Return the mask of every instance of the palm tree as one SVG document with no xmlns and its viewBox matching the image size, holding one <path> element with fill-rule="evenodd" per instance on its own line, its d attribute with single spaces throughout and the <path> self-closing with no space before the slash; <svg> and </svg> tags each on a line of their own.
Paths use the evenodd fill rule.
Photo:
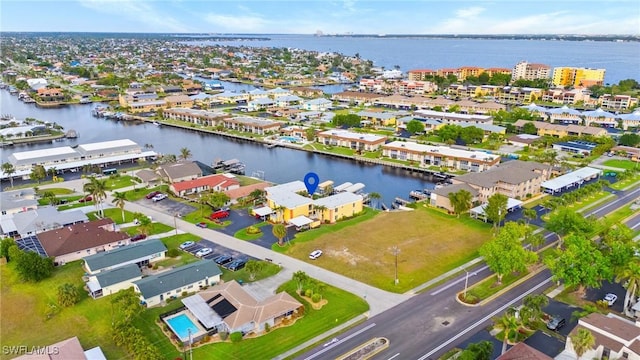
<svg viewBox="0 0 640 360">
<path fill-rule="evenodd" d="M 626 281 L 626 291 L 624 303 L 623 308 L 625 313 L 628 313 L 630 306 L 635 303 L 637 291 L 640 286 L 640 260 L 635 256 L 634 259 L 627 262 L 623 268 L 619 270 L 619 272 L 616 277 L 616 282 L 621 282 Z"/>
<path fill-rule="evenodd" d="M 122 219 L 123 223 L 125 221 L 125 217 L 124 208 L 126 201 L 126 194 L 121 192 L 116 192 L 113 194 L 113 198 L 112 203 L 114 203 L 117 207 L 121 209 Z"/>
<path fill-rule="evenodd" d="M 577 332 L 570 336 L 571 343 L 576 354 L 576 359 L 580 360 L 580 357 L 590 350 L 592 350 L 595 344 L 596 340 L 593 334 L 587 329 L 583 328 L 579 328 Z"/>
<path fill-rule="evenodd" d="M 449 199 L 454 210 L 454 211 L 459 219 L 460 214 L 467 211 L 471 208 L 472 198 L 472 194 L 466 190 L 462 189 L 457 192 L 450 194 Z"/>
<path fill-rule="evenodd" d="M 280 222 L 283 217 L 283 213 L 286 208 L 285 207 L 280 205 L 272 209 L 275 211 L 276 215 L 276 221 L 274 222 Z M 283 218 L 282 220 L 284 220 Z"/>
<path fill-rule="evenodd" d="M 57 169 L 54 167 L 49 168 L 47 171 L 47 176 L 48 175 L 52 177 L 52 181 L 55 176 L 56 176 L 57 172 Z"/>
<path fill-rule="evenodd" d="M 99 212 L 100 216 L 104 216 L 104 212 L 102 206 L 102 202 L 106 197 L 106 191 L 107 189 L 106 180 L 100 180 L 94 177 L 90 177 L 90 182 L 83 185 L 83 190 L 93 196 L 93 200 L 94 200 Z"/>
<path fill-rule="evenodd" d="M 544 307 L 548 305 L 550 299 L 546 295 L 540 294 L 532 294 L 525 297 L 523 301 L 524 308 L 527 308 L 529 317 L 527 320 L 530 321 L 534 321 L 538 319 L 542 315 Z M 524 320 L 523 316 L 520 318 Z"/>
<path fill-rule="evenodd" d="M 497 320 L 495 327 L 502 330 L 503 336 L 503 344 L 501 354 L 505 353 L 507 349 L 507 345 L 508 341 L 515 341 L 517 336 L 520 325 L 517 318 L 512 314 L 507 313 Z"/>
<path fill-rule="evenodd" d="M 3 164 L 2 162 L 1 168 L 4 174 L 9 178 L 11 185 L 12 188 L 13 186 L 13 176 L 16 172 L 14 165 L 8 162 L 4 162 Z"/>
<path fill-rule="evenodd" d="M 526 223 L 528 224 L 533 220 L 537 219 L 537 212 L 535 209 L 531 209 L 525 208 L 522 212 L 523 217 L 526 219 Z"/>
<path fill-rule="evenodd" d="M 56 193 L 54 193 L 50 191 L 46 191 L 43 195 L 43 199 L 44 199 L 48 200 L 51 205 L 57 205 L 59 201 L 55 194 Z"/>
<path fill-rule="evenodd" d="M 278 245 L 281 246 L 284 244 L 283 241 L 284 237 L 286 237 L 287 233 L 286 227 L 282 224 L 274 224 L 272 228 L 272 232 L 275 237 L 278 238 Z"/>
<path fill-rule="evenodd" d="M 309 278 L 307 274 L 305 272 L 301 271 L 296 271 L 293 275 L 293 280 L 296 281 L 297 289 L 298 294 L 301 294 L 301 292 L 304 286 L 308 280 Z"/>
<path fill-rule="evenodd" d="M 377 206 L 379 203 L 379 201 L 382 197 L 380 193 L 375 192 L 371 192 L 369 195 L 369 197 L 371 200 L 375 200 L 375 204 L 374 208 L 377 208 Z"/>
<path fill-rule="evenodd" d="M 179 159 L 186 160 L 192 157 L 192 153 L 191 152 L 188 148 L 184 147 L 180 149 L 180 152 Z"/>
</svg>

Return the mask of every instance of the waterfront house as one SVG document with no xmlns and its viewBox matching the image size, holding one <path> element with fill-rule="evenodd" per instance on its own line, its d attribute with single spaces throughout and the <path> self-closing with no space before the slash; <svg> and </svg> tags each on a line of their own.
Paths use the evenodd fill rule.
<svg viewBox="0 0 640 360">
<path fill-rule="evenodd" d="M 179 196 L 186 196 L 210 191 L 223 192 L 235 189 L 240 187 L 239 182 L 232 174 L 213 174 L 210 175 L 199 177 L 195 179 L 177 182 L 172 183 L 169 188 L 175 194 Z"/>
<path fill-rule="evenodd" d="M 215 98 L 223 103 L 228 104 L 240 104 L 247 103 L 251 96 L 249 93 L 241 93 L 229 92 L 225 91 L 225 92 L 213 95 Z"/>
<path fill-rule="evenodd" d="M 64 101 L 65 96 L 63 90 L 60 88 L 39 88 L 36 92 L 37 96 L 39 97 L 41 101 L 47 102 L 51 102 Z"/>
<path fill-rule="evenodd" d="M 95 299 L 117 293 L 118 291 L 127 289 L 133 286 L 133 282 L 142 279 L 143 274 L 140 268 L 135 264 L 129 264 L 110 270 L 106 270 L 94 275 L 89 275 L 86 284 L 90 296 Z"/>
<path fill-rule="evenodd" d="M 279 96 L 275 98 L 276 104 L 277 107 L 286 108 L 292 106 L 299 105 L 303 100 L 303 99 L 295 95 L 282 95 L 284 96 Z"/>
<path fill-rule="evenodd" d="M 166 94 L 166 95 L 173 94 L 178 94 L 182 93 L 182 89 L 180 86 L 170 85 L 161 85 L 158 90 Z"/>
<path fill-rule="evenodd" d="M 590 359 L 627 359 L 640 360 L 640 327 L 638 324 L 613 314 L 604 315 L 600 313 L 592 313 L 578 320 L 578 323 L 570 332 L 565 345 L 565 350 L 556 358 L 561 359 L 576 358 L 576 353 L 571 338 L 581 329 L 589 330 L 595 339 L 595 344 L 582 355 L 581 358 Z"/>
<path fill-rule="evenodd" d="M 493 120 L 492 116 L 488 115 L 467 114 L 455 113 L 450 113 L 441 111 L 427 110 L 418 110 L 414 112 L 414 115 L 424 119 L 440 120 L 450 124 L 459 124 L 463 123 L 472 124 L 493 124 Z"/>
<path fill-rule="evenodd" d="M 203 110 L 191 109 L 171 108 L 163 111 L 163 118 L 188 122 L 196 125 L 214 127 L 224 123 L 224 120 L 231 118 L 230 114 L 219 111 Z"/>
<path fill-rule="evenodd" d="M 56 263 L 61 264 L 81 259 L 90 255 L 116 248 L 129 244 L 130 235 L 117 230 L 114 221 L 108 218 L 104 219 L 71 225 L 64 227 L 39 233 L 37 239 L 44 249 L 47 256 L 53 258 Z"/>
<path fill-rule="evenodd" d="M 290 136 L 295 137 L 306 140 L 307 136 L 307 130 L 310 129 L 309 127 L 297 125 L 292 125 L 290 126 L 284 127 L 280 129 L 280 134 L 284 136 Z"/>
<path fill-rule="evenodd" d="M 22 212 L 10 213 L 0 216 L 0 227 L 4 236 L 16 238 L 28 238 L 42 232 L 88 221 L 88 218 L 84 212 L 80 210 L 75 210 L 60 212 L 53 206 L 45 206 L 35 209 Z"/>
<path fill-rule="evenodd" d="M 202 170 L 195 162 L 185 160 L 180 162 L 164 164 L 160 165 L 156 171 L 162 178 L 171 183 L 174 183 L 191 180 L 201 177 L 203 175 Z"/>
<path fill-rule="evenodd" d="M 250 112 L 260 111 L 264 111 L 267 109 L 274 107 L 276 103 L 273 99 L 266 97 L 262 97 L 252 100 L 248 101 L 247 106 L 247 110 Z"/>
<path fill-rule="evenodd" d="M 432 166 L 445 167 L 451 169 L 478 172 L 485 171 L 500 163 L 500 155 L 490 154 L 482 151 L 457 149 L 446 146 L 438 146 L 419 144 L 412 142 L 407 142 L 396 141 L 382 145 L 383 156 L 393 159 L 397 159 L 417 163 L 421 166 Z"/>
<path fill-rule="evenodd" d="M 283 89 L 283 88 L 278 87 L 273 89 L 267 90 L 269 97 L 274 97 L 272 98 L 276 99 L 282 96 L 288 96 L 292 95 L 291 91 L 287 89 Z"/>
<path fill-rule="evenodd" d="M 478 191 L 478 200 L 482 203 L 486 203 L 487 199 L 497 193 L 502 194 L 510 198 L 517 199 L 522 199 L 537 195 L 541 192 L 541 183 L 549 179 L 551 173 L 551 169 L 550 165 L 529 161 L 512 160 L 495 166 L 493 168 L 483 172 L 474 172 L 455 177 L 451 179 L 453 185 L 460 184 L 467 184 Z"/>
<path fill-rule="evenodd" d="M 603 108 L 611 110 L 625 110 L 637 105 L 638 105 L 638 98 L 635 98 L 628 95 L 620 95 L 604 94 L 597 99 L 597 104 Z"/>
<path fill-rule="evenodd" d="M 13 214 L 37 209 L 38 205 L 34 188 L 26 188 L 12 191 L 6 191 L 0 192 L 0 211 L 1 215 Z"/>
<path fill-rule="evenodd" d="M 377 99 L 381 97 L 379 94 L 349 91 L 337 93 L 332 95 L 332 100 L 345 104 L 357 104 L 361 105 L 362 104 L 373 103 Z"/>
<path fill-rule="evenodd" d="M 575 124 L 580 125 L 583 123 L 582 114 L 581 112 L 575 109 L 570 108 L 566 106 L 566 105 L 560 108 L 548 109 L 546 112 L 548 116 L 551 123 L 571 124 Z"/>
<path fill-rule="evenodd" d="M 598 136 L 608 136 L 607 130 L 602 128 L 578 125 L 567 125 L 551 124 L 546 122 L 538 121 L 519 120 L 514 123 L 514 126 L 520 133 L 524 125 L 528 123 L 533 123 L 537 130 L 537 136 L 549 136 L 558 138 L 562 138 L 568 136 L 581 136 L 585 135 Z"/>
<path fill-rule="evenodd" d="M 312 211 L 308 214 L 311 218 L 316 219 L 322 222 L 334 223 L 344 218 L 349 218 L 354 216 L 363 211 L 363 196 L 349 191 L 345 191 L 336 194 L 313 200 L 312 205 Z"/>
<path fill-rule="evenodd" d="M 187 95 L 181 94 L 177 95 L 171 95 L 164 98 L 167 108 L 184 108 L 191 109 L 194 105 L 194 100 Z"/>
<path fill-rule="evenodd" d="M 388 137 L 384 136 L 362 133 L 357 133 L 346 130 L 334 129 L 336 130 L 329 130 L 321 132 L 317 134 L 317 141 L 322 144 L 326 145 L 335 146 L 348 147 L 348 148 L 360 151 L 374 151 L 380 148 L 386 141 Z"/>
<path fill-rule="evenodd" d="M 326 111 L 331 108 L 332 104 L 333 103 L 329 100 L 324 98 L 315 98 L 317 99 L 312 99 L 307 101 L 303 101 L 301 105 L 301 108 L 308 111 Z"/>
<path fill-rule="evenodd" d="M 436 207 L 445 209 L 450 212 L 455 211 L 450 201 L 450 196 L 462 190 L 469 192 L 471 195 L 471 203 L 475 205 L 478 201 L 478 197 L 479 193 L 476 189 L 472 187 L 467 184 L 462 183 L 462 184 L 451 185 L 437 188 L 431 191 L 429 200 L 431 205 Z"/>
<path fill-rule="evenodd" d="M 375 111 L 361 111 L 356 114 L 362 119 L 362 121 L 375 127 L 387 127 L 396 125 L 396 118 L 397 114 L 395 113 Z"/>
<path fill-rule="evenodd" d="M 293 94 L 304 97 L 311 98 L 323 96 L 323 91 L 320 89 L 313 88 L 309 87 L 304 87 L 299 86 L 295 87 L 291 87 L 290 90 Z"/>
<path fill-rule="evenodd" d="M 278 325 L 285 319 L 289 319 L 302 309 L 303 305 L 290 295 L 284 291 L 261 300 L 256 299 L 239 284 L 234 280 L 222 284 L 218 284 L 208 289 L 181 300 L 186 307 L 208 331 L 226 332 L 230 333 L 239 332 L 243 334 L 261 332 L 267 328 L 272 328 Z"/>
<path fill-rule="evenodd" d="M 116 269 L 123 266 L 133 264 L 140 268 L 152 263 L 166 259 L 167 247 L 158 239 L 150 239 L 140 242 L 134 243 L 91 255 L 84 258 L 84 268 L 88 274 L 94 275 L 102 272 Z"/>
<path fill-rule="evenodd" d="M 210 260 L 203 259 L 203 260 L 185 265 L 154 275 L 149 276 L 133 282 L 134 289 L 139 295 L 141 301 L 148 307 L 159 305 L 171 298 L 177 298 L 181 296 L 183 292 L 189 293 L 201 290 L 219 283 L 222 272 L 214 262 Z"/>
<path fill-rule="evenodd" d="M 228 129 L 262 135 L 273 133 L 278 131 L 283 124 L 282 122 L 275 121 L 254 117 L 244 116 L 241 116 L 224 119 L 224 127 Z"/>
<path fill-rule="evenodd" d="M 617 118 L 618 116 L 612 113 L 605 111 L 601 108 L 591 111 L 586 111 L 582 112 L 586 126 L 592 126 L 592 124 L 605 128 L 614 128 L 618 126 Z"/>
</svg>

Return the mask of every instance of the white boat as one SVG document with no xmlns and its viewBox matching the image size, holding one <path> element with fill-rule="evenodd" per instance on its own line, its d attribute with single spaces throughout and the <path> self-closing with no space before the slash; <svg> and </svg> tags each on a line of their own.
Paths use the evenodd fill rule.
<svg viewBox="0 0 640 360">
<path fill-rule="evenodd" d="M 153 121 L 153 125 L 157 126 L 161 126 L 162 124 L 156 121 Z"/>
</svg>

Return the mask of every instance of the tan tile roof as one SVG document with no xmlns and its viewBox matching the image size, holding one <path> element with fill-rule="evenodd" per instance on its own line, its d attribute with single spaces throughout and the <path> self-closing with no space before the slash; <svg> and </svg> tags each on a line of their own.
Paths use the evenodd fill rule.
<svg viewBox="0 0 640 360">
<path fill-rule="evenodd" d="M 236 199 L 247 196 L 252 192 L 256 190 L 263 190 L 267 187 L 271 186 L 271 184 L 264 182 L 253 184 L 245 186 L 241 186 L 240 188 L 224 191 L 232 199 Z"/>
<path fill-rule="evenodd" d="M 531 161 L 512 160 L 495 166 L 495 167 L 486 171 L 478 173 L 469 173 L 453 178 L 457 181 L 463 182 L 480 186 L 486 188 L 490 188 L 501 182 L 511 184 L 517 184 L 543 176 L 540 171 L 551 169 L 549 165 Z"/>
<path fill-rule="evenodd" d="M 498 357 L 496 360 L 551 360 L 554 359 L 522 342 L 517 344 L 512 347 L 506 352 Z"/>
<path fill-rule="evenodd" d="M 128 239 L 131 237 L 125 233 L 116 231 L 113 220 L 107 218 L 99 220 L 69 226 L 62 228 L 43 232 L 37 235 L 38 239 L 44 248 L 48 256 L 54 257 L 81 251 L 103 245 Z"/>
<path fill-rule="evenodd" d="M 15 360 L 67 360 L 71 359 L 76 360 L 82 360 L 87 359 L 83 349 L 77 337 L 73 337 L 48 346 L 45 349 L 50 353 L 46 354 L 31 354 L 25 355 L 15 358 Z"/>
<path fill-rule="evenodd" d="M 627 341 L 631 341 L 634 339 L 640 338 L 640 327 L 636 326 L 635 325 L 616 318 L 606 316 L 599 313 L 593 313 L 583 318 L 581 318 L 579 322 L 589 324 L 603 331 L 618 337 Z"/>
<path fill-rule="evenodd" d="M 594 348 L 601 346 L 603 346 L 616 352 L 618 352 L 625 345 L 609 337 L 580 325 L 577 325 L 569 334 L 568 338 L 569 338 L 577 333 L 579 329 L 585 329 L 591 332 L 595 339 L 595 344 Z"/>
<path fill-rule="evenodd" d="M 159 170 L 162 174 L 163 171 L 169 179 L 176 179 L 190 176 L 194 177 L 198 177 L 202 175 L 202 170 L 194 162 L 188 161 L 182 162 L 167 164 L 160 166 Z"/>
</svg>

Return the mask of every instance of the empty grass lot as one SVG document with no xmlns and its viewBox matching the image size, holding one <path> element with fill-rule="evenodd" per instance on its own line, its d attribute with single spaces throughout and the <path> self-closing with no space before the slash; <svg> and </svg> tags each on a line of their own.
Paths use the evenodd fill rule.
<svg viewBox="0 0 640 360">
<path fill-rule="evenodd" d="M 358 217 L 347 221 L 353 224 L 347 226 L 342 223 L 321 226 L 318 230 L 311 230 L 300 234 L 283 250 L 289 255 L 309 262 L 308 254 L 315 249 L 322 249 L 324 253 L 314 264 L 382 289 L 395 292 L 405 292 L 478 256 L 477 250 L 491 235 L 490 225 L 465 217 L 457 218 L 429 208 L 419 207 L 416 211 L 397 213 L 366 213 L 361 222 Z M 399 284 L 394 286 L 395 258 L 391 250 L 393 246 L 398 246 L 400 253 L 398 257 L 398 272 Z"/>
<path fill-rule="evenodd" d="M 621 169 L 630 170 L 636 168 L 637 168 L 637 163 L 630 160 L 612 159 L 610 159 L 603 162 L 603 165 L 610 167 L 618 168 Z"/>
</svg>

